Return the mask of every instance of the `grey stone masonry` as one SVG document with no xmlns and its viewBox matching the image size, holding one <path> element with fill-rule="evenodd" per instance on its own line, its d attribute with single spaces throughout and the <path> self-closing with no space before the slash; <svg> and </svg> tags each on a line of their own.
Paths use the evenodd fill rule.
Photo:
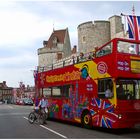
<svg viewBox="0 0 140 140">
<path fill-rule="evenodd" d="M 115 15 L 111 17 L 110 17 L 108 21 L 104 20 L 98 20 L 93 22 L 91 21 L 80 24 L 77 28 L 78 32 L 78 51 L 80 52 L 87 53 L 87 52 L 95 50 L 96 47 L 99 47 L 106 43 L 112 39 L 116 37 L 125 37 L 124 30 L 124 25 L 122 23 L 122 18 L 119 16 Z"/>
<path fill-rule="evenodd" d="M 111 32 L 110 36 L 111 34 L 111 39 L 112 39 L 114 38 L 119 36 L 117 36 L 119 32 L 120 33 L 125 32 L 124 31 L 124 25 L 122 23 L 122 18 L 119 16 L 115 15 L 109 18 L 110 24 L 110 34 Z M 120 34 L 119 38 L 120 37 L 124 37 Z"/>
</svg>

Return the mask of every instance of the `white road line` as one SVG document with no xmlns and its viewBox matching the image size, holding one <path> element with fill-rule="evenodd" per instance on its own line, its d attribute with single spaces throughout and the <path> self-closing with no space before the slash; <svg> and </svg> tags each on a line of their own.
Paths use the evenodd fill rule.
<svg viewBox="0 0 140 140">
<path fill-rule="evenodd" d="M 39 126 L 50 131 L 53 133 L 55 133 L 55 134 L 60 136 L 66 139 L 67 139 L 67 137 L 51 129 L 45 126 L 41 125 Z M 27 120 L 29 119 L 26 117 L 22 117 Z"/>
<path fill-rule="evenodd" d="M 26 117 L 22 117 L 27 120 L 29 119 Z"/>
<path fill-rule="evenodd" d="M 9 106 L 9 105 L 8 106 L 10 109 L 14 109 L 13 106 Z"/>
<path fill-rule="evenodd" d="M 67 137 L 51 129 L 42 125 L 40 125 L 41 127 L 50 131 L 53 133 L 55 133 L 55 134 L 60 136 L 66 139 L 67 139 Z"/>
</svg>

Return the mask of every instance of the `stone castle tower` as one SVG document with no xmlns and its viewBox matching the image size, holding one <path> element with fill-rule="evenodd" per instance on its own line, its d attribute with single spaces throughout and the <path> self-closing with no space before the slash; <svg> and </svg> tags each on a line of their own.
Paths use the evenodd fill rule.
<svg viewBox="0 0 140 140">
<path fill-rule="evenodd" d="M 113 38 L 117 37 L 120 38 L 118 37 L 122 38 L 120 37 L 125 37 L 124 30 L 124 25 L 122 23 L 122 18 L 120 16 L 114 15 L 116 16 L 113 16 L 109 18 L 110 26 L 110 36 L 112 40 Z"/>
<path fill-rule="evenodd" d="M 108 21 L 101 20 L 95 21 L 94 22 L 94 23 L 91 21 L 80 24 L 77 28 L 78 32 L 78 48 L 79 52 L 81 52 L 85 53 L 91 51 L 92 51 L 97 47 L 99 47 L 106 43 L 115 37 L 124 37 L 124 30 L 121 17 L 119 16 L 113 15 L 115 16 L 110 17 Z"/>
</svg>

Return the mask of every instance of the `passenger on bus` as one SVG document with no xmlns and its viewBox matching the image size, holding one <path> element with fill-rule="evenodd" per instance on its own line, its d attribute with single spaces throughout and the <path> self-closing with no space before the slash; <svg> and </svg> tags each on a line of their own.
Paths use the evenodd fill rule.
<svg viewBox="0 0 140 140">
<path fill-rule="evenodd" d="M 108 98 L 112 98 L 113 96 L 113 94 L 110 88 L 108 87 L 110 86 L 107 86 L 107 90 L 105 92 L 105 97 Z"/>
<path fill-rule="evenodd" d="M 95 58 L 95 52 L 90 52 L 88 58 L 88 60 L 91 60 Z"/>
<path fill-rule="evenodd" d="M 79 58 L 79 60 L 80 62 L 85 61 L 84 55 L 81 51 Z"/>
<path fill-rule="evenodd" d="M 125 94 L 125 90 L 124 92 L 123 85 L 121 84 L 119 84 L 119 88 L 118 86 L 116 90 L 117 94 L 117 97 L 123 97 Z"/>
<path fill-rule="evenodd" d="M 71 64 L 75 64 L 75 59 L 74 54 L 71 59 Z"/>
</svg>

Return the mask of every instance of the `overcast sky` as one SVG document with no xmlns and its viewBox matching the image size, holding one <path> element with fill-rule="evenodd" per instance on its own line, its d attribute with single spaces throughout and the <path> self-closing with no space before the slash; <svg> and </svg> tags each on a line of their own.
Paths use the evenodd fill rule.
<svg viewBox="0 0 140 140">
<path fill-rule="evenodd" d="M 18 87 L 20 81 L 24 82 L 25 85 L 29 84 L 30 85 L 34 85 L 33 75 L 33 71 L 38 64 L 38 60 L 37 49 L 44 46 L 42 44 L 43 40 L 48 40 L 52 32 L 54 27 L 55 30 L 68 28 L 69 30 L 70 38 L 72 47 L 77 44 L 77 26 L 84 22 L 98 20 L 108 20 L 108 18 L 114 15 L 120 15 L 120 13 L 128 14 L 132 14 L 132 9 L 133 3 L 135 7 L 135 11 L 136 15 L 140 15 L 140 2 L 128 1 L 88 1 L 90 2 L 84 1 L 39 1 L 29 1 L 31 0 L 25 1 L 10 1 L 0 0 L 0 82 L 7 81 L 7 85 L 11 87 Z"/>
</svg>

